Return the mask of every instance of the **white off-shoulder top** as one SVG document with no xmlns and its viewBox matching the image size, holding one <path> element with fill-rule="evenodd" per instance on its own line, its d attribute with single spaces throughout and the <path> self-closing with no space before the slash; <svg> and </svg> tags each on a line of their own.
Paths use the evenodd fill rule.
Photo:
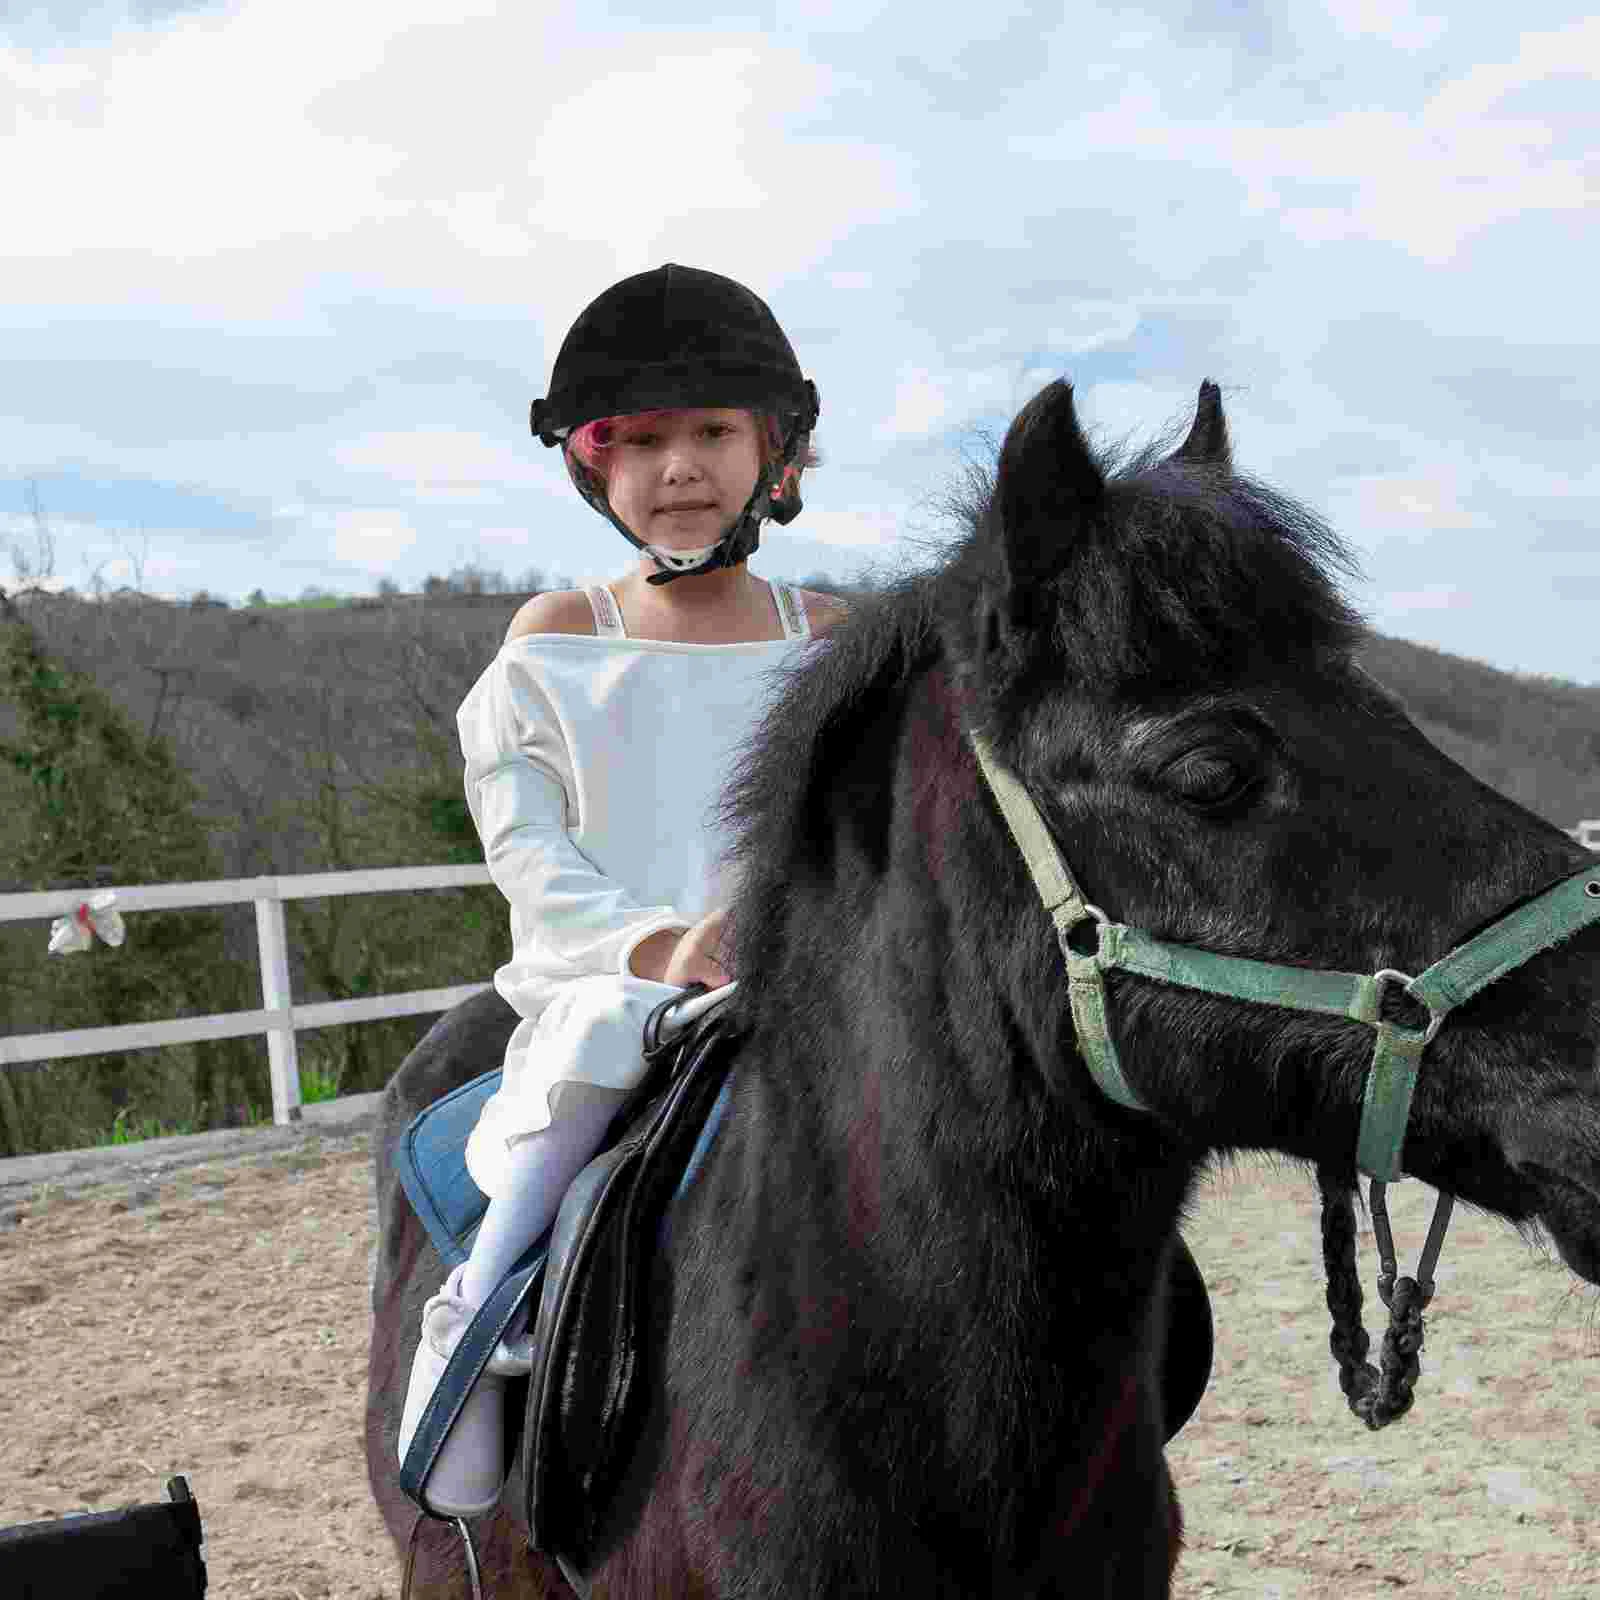
<svg viewBox="0 0 1600 1600">
<path fill-rule="evenodd" d="M 662 929 L 685 930 L 729 896 L 719 876 L 722 845 L 713 812 L 736 751 L 767 710 L 778 667 L 789 664 L 812 637 L 799 591 L 774 582 L 771 593 L 786 634 L 781 641 L 711 645 L 628 638 L 611 591 L 599 585 L 586 591 L 595 614 L 596 635 L 537 633 L 505 643 L 457 712 L 467 799 L 493 879 L 509 902 L 513 953 L 493 978 L 498 991 L 521 1016 L 504 1055 L 502 1085 L 487 1103 L 466 1148 L 468 1171 L 484 1194 L 496 1194 L 511 1142 L 546 1126 L 559 1113 L 563 1081 L 627 1089 L 639 1079 L 642 1030 L 650 1011 L 676 989 L 628 973 L 628 959 L 639 942 Z"/>
</svg>

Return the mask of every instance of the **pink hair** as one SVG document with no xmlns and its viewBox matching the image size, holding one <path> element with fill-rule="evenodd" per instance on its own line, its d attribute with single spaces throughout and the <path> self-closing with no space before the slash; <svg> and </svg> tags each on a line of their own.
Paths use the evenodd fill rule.
<svg viewBox="0 0 1600 1600">
<path fill-rule="evenodd" d="M 647 423 L 682 415 L 681 409 L 659 409 L 623 416 L 615 416 L 591 421 L 574 430 L 566 445 L 603 486 L 606 478 L 605 465 L 600 453 L 613 445 L 615 428 L 624 422 Z M 783 443 L 782 427 L 777 415 L 746 410 L 760 435 L 763 467 L 778 459 Z M 808 446 L 798 466 L 807 467 L 819 464 L 821 457 L 815 449 Z"/>
</svg>

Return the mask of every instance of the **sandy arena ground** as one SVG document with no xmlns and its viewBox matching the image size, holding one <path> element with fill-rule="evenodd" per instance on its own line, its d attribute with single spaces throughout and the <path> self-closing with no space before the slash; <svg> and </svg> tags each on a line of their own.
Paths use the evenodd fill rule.
<svg viewBox="0 0 1600 1600">
<path fill-rule="evenodd" d="M 185 1473 L 201 1506 L 212 1592 L 220 1600 L 374 1600 L 399 1594 L 398 1565 L 369 1497 L 360 1442 L 374 1216 L 366 1135 L 306 1135 L 271 1153 L 29 1191 L 0 1208 L 0 1346 L 4 1351 L 0 1526 L 162 1498 L 167 1475 Z M 1329 1355 L 1313 1191 L 1309 1179 L 1255 1168 L 1211 1187 L 1188 1236 L 1213 1293 L 1219 1350 L 1208 1396 L 1169 1452 L 1191 1535 L 1176 1594 L 1261 1600 L 1357 1600 L 1400 1593 L 1419 1599 L 1600 1596 L 1600 1335 L 1595 1326 L 1596 1294 L 1496 1222 L 1458 1212 L 1446 1244 L 1414 1413 L 1382 1434 L 1368 1434 L 1344 1408 Z M 1403 1271 L 1412 1269 L 1433 1197 L 1414 1182 L 1390 1191 Z M 1362 1275 L 1373 1326 L 1370 1238 L 1363 1237 Z"/>
</svg>

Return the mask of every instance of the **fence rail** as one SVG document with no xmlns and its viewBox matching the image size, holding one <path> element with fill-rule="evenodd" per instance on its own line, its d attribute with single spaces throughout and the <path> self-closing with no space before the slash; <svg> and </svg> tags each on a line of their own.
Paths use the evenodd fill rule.
<svg viewBox="0 0 1600 1600">
<path fill-rule="evenodd" d="M 175 1020 L 0 1037 L 0 1069 L 109 1051 L 154 1048 L 193 1041 L 261 1034 L 267 1037 L 275 1124 L 300 1121 L 300 1088 L 295 1034 L 297 1030 L 444 1011 L 490 986 L 480 983 L 343 1001 L 296 1005 L 292 999 L 283 903 L 294 899 L 477 886 L 492 882 L 487 867 L 474 865 L 401 868 L 188 883 L 114 887 L 120 912 L 254 903 L 255 910 L 263 1009 Z M 97 890 L 71 889 L 0 896 L 0 923 L 71 915 Z M 1600 818 L 1581 822 L 1569 833 L 1587 848 L 1600 852 Z"/>
<path fill-rule="evenodd" d="M 121 913 L 254 903 L 263 1009 L 173 1020 L 0 1037 L 0 1069 L 110 1051 L 155 1048 L 202 1040 L 262 1034 L 267 1038 L 275 1124 L 301 1120 L 296 1030 L 447 1010 L 490 985 L 478 983 L 341 1001 L 297 1005 L 293 1002 L 283 904 L 286 900 L 488 885 L 492 880 L 485 865 L 398 868 L 159 885 L 112 886 Z M 0 923 L 53 918 L 74 913 L 98 888 L 0 895 Z"/>
</svg>

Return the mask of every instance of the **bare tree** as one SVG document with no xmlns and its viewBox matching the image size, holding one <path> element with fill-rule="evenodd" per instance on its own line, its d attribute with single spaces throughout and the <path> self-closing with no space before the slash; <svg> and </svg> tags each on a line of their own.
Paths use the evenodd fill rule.
<svg viewBox="0 0 1600 1600">
<path fill-rule="evenodd" d="M 27 482 L 26 495 L 32 530 L 31 547 L 20 540 L 13 540 L 10 551 L 12 569 L 21 593 L 40 588 L 56 574 L 56 548 L 54 532 L 45 513 L 36 480 L 31 478 Z"/>
</svg>

